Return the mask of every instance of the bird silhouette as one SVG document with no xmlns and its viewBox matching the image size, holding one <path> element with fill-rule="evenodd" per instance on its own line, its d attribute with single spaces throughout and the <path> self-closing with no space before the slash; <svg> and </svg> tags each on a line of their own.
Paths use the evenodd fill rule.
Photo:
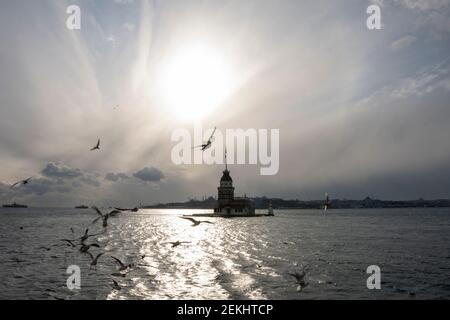
<svg viewBox="0 0 450 320">
<path fill-rule="evenodd" d="M 90 151 L 99 150 L 100 150 L 100 139 L 98 139 L 98 141 L 96 145 L 96 146 L 91 149 L 90 150 Z"/>
<path fill-rule="evenodd" d="M 99 258 L 105 253 L 100 253 L 95 257 L 89 252 L 86 253 L 90 256 L 91 260 L 90 269 L 95 268 L 96 268 Z"/>
<path fill-rule="evenodd" d="M 211 135 L 207 141 L 207 142 L 199 146 L 194 147 L 193 149 L 195 149 L 199 148 L 203 151 L 204 151 L 210 148 L 214 140 L 214 136 L 217 128 L 215 127 L 212 134 Z"/>
<path fill-rule="evenodd" d="M 119 259 L 113 256 L 110 257 L 115 260 L 115 261 L 119 266 L 118 270 L 121 271 L 125 271 L 134 267 L 134 264 L 130 263 L 131 264 L 126 264 L 124 263 Z"/>
<path fill-rule="evenodd" d="M 192 226 L 194 227 L 198 226 L 203 223 L 209 224 L 213 224 L 212 222 L 208 221 L 200 221 L 193 219 L 195 218 L 185 217 L 180 217 L 183 219 L 191 221 L 193 223 Z"/>
<path fill-rule="evenodd" d="M 181 245 L 182 244 L 186 244 L 191 242 L 185 242 L 177 241 L 175 242 L 167 242 L 164 244 L 172 244 L 172 248 L 174 248 Z"/>
<path fill-rule="evenodd" d="M 113 283 L 112 288 L 115 290 L 120 291 L 122 289 L 118 283 L 118 282 L 113 279 L 111 279 Z"/>
<path fill-rule="evenodd" d="M 93 234 L 89 235 L 89 229 L 86 229 L 84 235 L 78 239 L 82 244 L 88 239 L 92 237 L 98 236 L 104 234 L 105 232 L 105 231 L 95 234 Z M 71 241 L 76 241 L 77 239 L 73 240 Z"/>
<path fill-rule="evenodd" d="M 289 275 L 290 275 L 296 279 L 296 282 L 298 286 L 297 289 L 298 292 L 301 292 L 309 283 L 308 284 L 305 280 L 306 274 L 306 267 L 303 267 L 302 271 L 301 273 L 297 271 L 294 273 L 289 273 Z"/>
<path fill-rule="evenodd" d="M 99 216 L 99 217 L 93 220 L 92 224 L 94 224 L 101 219 L 103 222 L 103 226 L 105 229 L 108 225 L 108 220 L 111 216 L 112 215 L 116 214 L 117 212 L 114 210 L 107 214 L 103 214 L 96 206 L 92 207 L 97 213 Z"/>
<path fill-rule="evenodd" d="M 94 243 L 92 244 L 86 244 L 82 243 L 81 245 L 80 252 L 83 253 L 88 253 L 90 249 L 90 248 L 94 247 L 99 248 L 101 247 L 99 245 Z"/>
<path fill-rule="evenodd" d="M 34 177 L 30 177 L 30 178 L 23 180 L 17 182 L 11 185 L 10 188 L 12 189 L 17 186 L 23 185 L 27 185 Z"/>
</svg>

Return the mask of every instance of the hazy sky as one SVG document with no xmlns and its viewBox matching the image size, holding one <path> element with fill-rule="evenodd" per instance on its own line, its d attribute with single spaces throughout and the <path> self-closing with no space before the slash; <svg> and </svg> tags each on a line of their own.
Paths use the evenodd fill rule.
<svg viewBox="0 0 450 320">
<path fill-rule="evenodd" d="M 189 114 L 189 104 L 184 112 L 171 107 L 168 98 L 184 97 L 182 89 L 170 88 L 171 97 L 162 89 L 171 61 L 187 55 L 195 47 L 208 48 L 226 69 L 227 81 L 224 97 L 200 120 L 205 128 L 280 129 L 280 172 L 274 176 L 260 176 L 258 166 L 234 165 L 230 167 L 238 194 L 307 199 L 322 198 L 326 191 L 334 197 L 361 198 L 367 195 L 386 199 L 449 198 L 450 192 L 450 0 L 306 1 L 235 0 L 231 1 L 113 0 L 109 1 L 16 0 L 0 2 L 0 201 L 17 201 L 35 205 L 70 206 L 77 204 L 118 205 L 161 202 L 215 194 L 223 166 L 215 165 L 176 166 L 171 162 L 172 131 L 181 128 L 192 130 L 193 124 L 179 116 Z M 372 2 L 381 6 L 383 30 L 368 30 L 366 9 Z M 81 7 L 81 30 L 66 29 L 67 8 L 71 3 Z M 29 185 L 15 190 L 8 188 L 11 183 L 31 176 L 36 177 Z M 100 152 L 89 152 L 99 137 L 103 140 Z M 204 90 L 211 95 L 216 91 Z"/>
</svg>

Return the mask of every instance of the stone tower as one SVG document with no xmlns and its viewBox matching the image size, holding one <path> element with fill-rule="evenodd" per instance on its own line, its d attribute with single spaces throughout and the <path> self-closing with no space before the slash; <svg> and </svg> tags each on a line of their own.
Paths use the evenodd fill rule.
<svg viewBox="0 0 450 320">
<path fill-rule="evenodd" d="M 220 181 L 220 185 L 218 188 L 218 202 L 219 206 L 222 206 L 233 201 L 234 199 L 234 192 L 233 181 L 227 168 L 227 152 L 225 149 L 225 170 L 223 171 L 223 175 Z"/>
</svg>

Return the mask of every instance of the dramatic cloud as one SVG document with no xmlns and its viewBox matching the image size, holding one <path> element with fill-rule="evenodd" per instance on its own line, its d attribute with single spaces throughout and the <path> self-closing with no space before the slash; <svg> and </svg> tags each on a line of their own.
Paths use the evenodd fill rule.
<svg viewBox="0 0 450 320">
<path fill-rule="evenodd" d="M 65 28 L 67 5 L 65 1 L 17 1 L 2 1 L 0 12 L 0 164 L 0 199 L 5 202 L 22 201 L 32 205 L 72 206 L 76 204 L 121 205 L 183 200 L 204 195 L 215 195 L 223 167 L 216 165 L 175 166 L 171 158 L 173 131 L 180 128 L 192 130 L 193 124 L 180 121 L 161 98 L 160 82 L 166 62 L 193 46 L 204 46 L 222 54 L 232 78 L 232 91 L 226 100 L 201 121 L 204 128 L 217 126 L 220 131 L 239 128 L 280 129 L 280 172 L 274 177 L 260 177 L 257 165 L 230 165 L 238 194 L 290 197 L 303 199 L 322 198 L 325 192 L 337 197 L 353 198 L 368 195 L 389 198 L 445 197 L 450 185 L 443 179 L 435 179 L 424 187 L 417 182 L 447 172 L 450 159 L 450 112 L 448 106 L 450 99 L 450 0 L 402 0 L 350 1 L 344 4 L 332 1 L 280 1 L 134 1 L 128 0 L 100 1 L 78 0 L 82 15 L 82 29 L 74 31 Z M 368 30 L 365 26 L 369 2 L 381 4 L 384 30 Z M 30 176 L 37 177 L 28 185 L 10 191 L 9 184 Z M 102 143 L 100 152 L 88 152 L 100 136 Z"/>
<path fill-rule="evenodd" d="M 149 168 L 150 167 L 146 167 L 133 174 L 133 176 L 143 181 L 148 182 L 158 182 L 165 178 L 163 172 L 158 169 L 153 167 Z"/>
<path fill-rule="evenodd" d="M 73 169 L 67 166 L 62 165 L 60 164 L 50 163 L 42 170 L 42 174 L 47 177 L 54 178 L 65 178 L 70 179 L 79 177 L 83 175 L 80 169 Z"/>
</svg>

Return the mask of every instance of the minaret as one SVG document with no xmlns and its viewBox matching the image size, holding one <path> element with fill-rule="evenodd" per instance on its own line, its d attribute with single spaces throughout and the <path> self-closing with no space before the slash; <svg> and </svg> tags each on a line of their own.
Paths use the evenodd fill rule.
<svg viewBox="0 0 450 320">
<path fill-rule="evenodd" d="M 218 188 L 218 198 L 219 206 L 222 206 L 234 200 L 234 191 L 233 182 L 227 167 L 227 151 L 225 147 L 225 170 L 223 171 L 223 175 L 220 181 L 220 185 Z"/>
</svg>

